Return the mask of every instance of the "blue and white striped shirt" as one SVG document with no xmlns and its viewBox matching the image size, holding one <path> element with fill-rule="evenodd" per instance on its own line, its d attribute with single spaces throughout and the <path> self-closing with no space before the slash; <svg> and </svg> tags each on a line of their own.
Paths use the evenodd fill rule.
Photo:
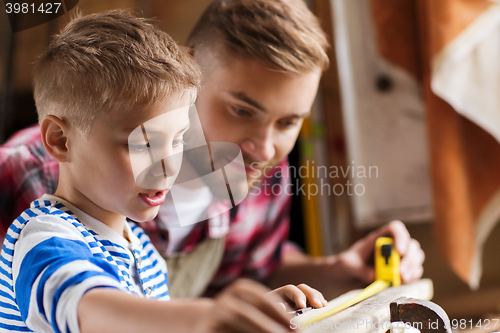
<svg viewBox="0 0 500 333">
<path fill-rule="evenodd" d="M 78 303 L 85 292 L 95 287 L 111 287 L 144 297 L 169 300 L 166 263 L 156 250 L 143 230 L 130 220 L 125 225 L 124 233 L 128 236 L 129 241 L 104 224 L 88 215 L 64 200 L 54 196 L 44 195 L 41 199 L 37 200 L 13 222 L 5 238 L 0 258 L 0 332 L 79 332 L 77 313 Z"/>
</svg>

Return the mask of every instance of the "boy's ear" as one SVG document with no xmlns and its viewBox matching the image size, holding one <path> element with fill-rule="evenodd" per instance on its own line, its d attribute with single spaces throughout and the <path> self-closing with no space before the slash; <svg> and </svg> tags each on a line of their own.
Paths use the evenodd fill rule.
<svg viewBox="0 0 500 333">
<path fill-rule="evenodd" d="M 59 162 L 67 162 L 69 157 L 68 150 L 68 128 L 65 122 L 56 116 L 52 115 L 49 115 L 44 117 L 40 125 L 41 131 L 41 135 L 44 146 L 48 153 L 53 157 Z"/>
</svg>

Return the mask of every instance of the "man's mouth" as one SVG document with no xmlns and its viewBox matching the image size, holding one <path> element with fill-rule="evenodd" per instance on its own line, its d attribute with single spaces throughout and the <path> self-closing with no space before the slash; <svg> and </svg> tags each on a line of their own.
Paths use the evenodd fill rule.
<svg viewBox="0 0 500 333">
<path fill-rule="evenodd" d="M 152 207 L 155 207 L 161 205 L 165 200 L 167 191 L 165 190 L 161 190 L 159 191 L 154 191 L 145 193 L 141 193 L 139 194 L 140 196 L 146 204 Z"/>
<path fill-rule="evenodd" d="M 260 167 L 259 168 L 259 163 L 257 163 L 253 162 L 255 163 L 247 164 L 245 162 L 245 170 L 247 174 L 251 174 L 251 175 L 259 173 L 263 172 L 262 171 Z"/>
<path fill-rule="evenodd" d="M 227 164 L 234 166 L 240 170 L 244 168 L 247 175 L 254 175 L 262 172 L 261 169 L 260 164 L 262 163 L 255 162 L 249 163 L 243 162 L 245 163 L 241 163 L 237 161 L 226 161 L 226 165 Z"/>
</svg>

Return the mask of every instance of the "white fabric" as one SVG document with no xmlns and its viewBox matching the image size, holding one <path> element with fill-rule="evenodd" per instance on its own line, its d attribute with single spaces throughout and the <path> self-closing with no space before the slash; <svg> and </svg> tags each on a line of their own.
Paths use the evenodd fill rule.
<svg viewBox="0 0 500 333">
<path fill-rule="evenodd" d="M 160 206 L 159 212 L 156 219 L 160 228 L 168 230 L 169 236 L 169 242 L 166 252 L 167 256 L 180 251 L 184 245 L 188 236 L 195 226 L 196 222 L 200 221 L 200 216 L 205 213 L 212 200 L 212 195 L 207 187 L 201 185 L 199 191 L 194 191 L 181 186 L 177 186 L 177 190 L 185 193 L 185 195 L 190 195 L 191 201 L 181 200 L 174 205 L 170 195 L 168 195 L 166 202 Z M 179 223 L 178 213 L 182 214 L 188 223 L 183 226 Z M 198 178 L 196 181 L 201 182 Z"/>
<path fill-rule="evenodd" d="M 487 131 L 500 143 L 500 11 L 500 5 L 494 5 L 477 19 L 463 32 L 437 55 L 433 61 L 431 86 L 434 93 L 452 105 L 455 110 Z"/>
</svg>

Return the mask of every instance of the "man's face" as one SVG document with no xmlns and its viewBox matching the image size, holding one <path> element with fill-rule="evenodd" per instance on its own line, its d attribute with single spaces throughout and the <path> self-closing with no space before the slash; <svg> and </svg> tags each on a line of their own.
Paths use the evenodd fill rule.
<svg viewBox="0 0 500 333">
<path fill-rule="evenodd" d="M 233 57 L 230 61 L 210 68 L 207 72 L 196 103 L 199 116 L 208 142 L 231 142 L 240 146 L 243 155 L 247 177 L 247 185 L 251 188 L 259 184 L 264 176 L 264 170 L 268 171 L 282 161 L 291 151 L 297 138 L 304 118 L 308 116 L 316 94 L 321 73 L 319 70 L 303 74 L 285 74 L 271 68 L 261 61 Z"/>
<path fill-rule="evenodd" d="M 72 130 L 68 139 L 70 150 L 70 163 L 65 163 L 69 171 L 68 175 L 72 178 L 68 183 L 72 186 L 71 194 L 67 199 L 92 216 L 104 222 L 123 220 L 123 216 L 139 221 L 151 220 L 156 216 L 160 204 L 164 201 L 166 193 L 171 186 L 180 167 L 179 158 L 169 159 L 168 157 L 176 156 L 181 157 L 183 146 L 183 136 L 189 126 L 188 102 L 173 98 L 173 99 L 146 110 L 140 108 L 122 112 L 112 112 L 100 115 L 94 122 L 89 134 L 86 138 L 78 131 Z M 145 179 L 145 173 L 138 177 L 139 173 L 148 167 L 149 175 Z"/>
</svg>

